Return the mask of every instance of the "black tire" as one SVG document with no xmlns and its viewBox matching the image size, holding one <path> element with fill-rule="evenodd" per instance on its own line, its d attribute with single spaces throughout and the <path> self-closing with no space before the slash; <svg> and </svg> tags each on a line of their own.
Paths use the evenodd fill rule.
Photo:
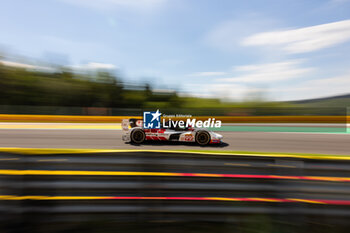
<svg viewBox="0 0 350 233">
<path fill-rule="evenodd" d="M 196 133 L 195 139 L 196 143 L 197 143 L 202 146 L 204 146 L 208 144 L 209 144 L 209 143 L 211 139 L 210 134 L 208 132 L 204 131 L 200 131 Z"/>
<path fill-rule="evenodd" d="M 130 136 L 131 142 L 138 144 L 143 143 L 146 137 L 146 136 L 143 130 L 139 129 L 136 129 L 132 131 Z"/>
</svg>

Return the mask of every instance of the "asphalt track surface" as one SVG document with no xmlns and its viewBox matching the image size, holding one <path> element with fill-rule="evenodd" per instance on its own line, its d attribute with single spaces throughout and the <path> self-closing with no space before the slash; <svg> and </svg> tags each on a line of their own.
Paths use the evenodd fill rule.
<svg viewBox="0 0 350 233">
<path fill-rule="evenodd" d="M 174 150 L 179 149 L 184 150 L 220 150 L 243 151 L 274 152 L 299 153 L 310 153 L 327 154 L 350 155 L 350 134 L 307 133 L 261 132 L 220 132 L 224 137 L 224 143 L 220 145 L 210 145 L 202 148 L 194 143 L 154 142 L 147 142 L 141 145 L 135 145 L 123 142 L 122 137 L 123 131 L 119 130 L 72 129 L 68 130 L 61 129 L 57 130 L 27 129 L 0 129 L 0 147 L 44 148 L 82 148 L 105 149 L 145 149 Z"/>
</svg>

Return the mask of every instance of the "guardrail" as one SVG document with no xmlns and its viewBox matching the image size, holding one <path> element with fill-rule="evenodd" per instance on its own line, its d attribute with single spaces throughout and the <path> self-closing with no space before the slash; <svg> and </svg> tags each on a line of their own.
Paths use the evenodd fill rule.
<svg viewBox="0 0 350 233">
<path fill-rule="evenodd" d="M 0 211 L 4 217 L 0 221 L 0 228 L 4 233 L 8 229 L 16 229 L 20 232 L 29 229 L 44 232 L 66 231 L 74 226 L 88 225 L 92 227 L 113 223 L 139 222 L 141 225 L 150 221 L 181 222 L 197 221 L 229 223 L 245 222 L 265 224 L 269 223 L 297 221 L 299 225 L 318 224 L 331 225 L 341 229 L 349 228 L 350 208 L 350 160 L 329 157 L 314 159 L 308 157 L 276 156 L 266 156 L 200 153 L 191 152 L 141 151 L 102 151 L 56 150 L 29 150 L 3 149 L 0 153 Z"/>
</svg>

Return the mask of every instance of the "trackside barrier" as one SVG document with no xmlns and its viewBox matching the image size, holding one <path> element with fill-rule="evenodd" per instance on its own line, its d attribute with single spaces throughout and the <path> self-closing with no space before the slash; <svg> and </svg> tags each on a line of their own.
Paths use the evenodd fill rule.
<svg viewBox="0 0 350 233">
<path fill-rule="evenodd" d="M 347 229 L 350 225 L 348 220 L 350 216 L 350 160 L 345 156 L 321 156 L 303 155 L 236 153 L 152 150 L 101 150 L 0 148 L 0 211 L 4 218 L 0 219 L 0 232 L 15 229 L 19 232 L 27 231 L 50 232 L 68 232 L 73 229 L 81 231 L 87 227 L 98 230 L 112 223 L 110 232 L 117 227 L 136 225 L 144 226 L 145 222 L 181 222 L 180 226 L 188 222 L 216 222 L 228 224 L 241 224 L 245 223 L 262 225 L 293 221 L 309 230 L 308 224 L 323 225 L 331 225 L 340 230 Z M 200 232 L 216 231 L 216 228 L 211 225 Z"/>
</svg>

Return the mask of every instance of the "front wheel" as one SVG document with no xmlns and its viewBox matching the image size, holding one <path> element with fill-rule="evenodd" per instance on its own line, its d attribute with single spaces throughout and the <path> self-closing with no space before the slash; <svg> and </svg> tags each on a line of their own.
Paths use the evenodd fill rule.
<svg viewBox="0 0 350 233">
<path fill-rule="evenodd" d="M 204 131 L 199 131 L 196 135 L 195 140 L 199 145 L 203 146 L 209 144 L 211 138 L 208 132 Z"/>
<path fill-rule="evenodd" d="M 146 136 L 145 135 L 144 131 L 140 129 L 136 129 L 132 131 L 130 136 L 131 142 L 139 144 L 143 142 L 144 142 Z"/>
</svg>

